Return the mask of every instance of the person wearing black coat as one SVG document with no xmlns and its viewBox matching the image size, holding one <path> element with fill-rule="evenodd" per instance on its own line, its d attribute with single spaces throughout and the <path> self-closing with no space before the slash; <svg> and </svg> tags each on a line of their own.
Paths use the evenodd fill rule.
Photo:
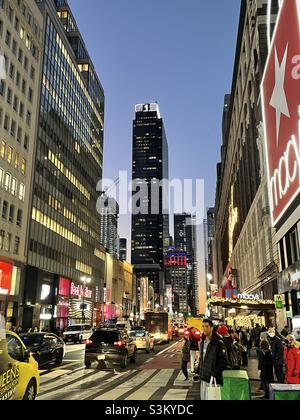
<svg viewBox="0 0 300 420">
<path fill-rule="evenodd" d="M 261 351 L 259 357 L 259 364 L 258 368 L 261 372 L 261 374 L 260 378 L 261 378 L 265 394 L 264 397 L 265 399 L 269 399 L 269 385 L 274 382 L 274 375 L 273 371 L 274 367 L 273 359 L 269 342 L 264 340 L 261 343 L 260 347 Z"/>
<path fill-rule="evenodd" d="M 199 376 L 201 383 L 201 400 L 207 400 L 207 392 L 211 379 L 215 378 L 218 385 L 223 385 L 223 372 L 226 368 L 228 364 L 226 349 L 221 337 L 215 330 L 211 320 L 203 320 L 203 328 L 204 334 L 201 341 L 200 348 L 200 355 Z"/>
<path fill-rule="evenodd" d="M 275 374 L 278 382 L 280 384 L 284 384 L 285 382 L 284 367 L 284 346 L 282 341 L 276 334 L 276 332 L 274 328 L 270 328 L 268 332 L 269 338 L 268 338 L 271 348 L 273 358 Z"/>
</svg>

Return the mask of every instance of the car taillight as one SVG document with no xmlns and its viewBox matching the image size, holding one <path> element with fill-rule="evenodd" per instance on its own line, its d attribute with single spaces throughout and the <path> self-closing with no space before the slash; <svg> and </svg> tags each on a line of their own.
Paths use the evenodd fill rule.
<svg viewBox="0 0 300 420">
<path fill-rule="evenodd" d="M 87 340 L 86 341 L 86 345 L 88 346 L 93 344 L 93 341 L 89 339 Z"/>
<path fill-rule="evenodd" d="M 117 341 L 119 342 L 115 342 L 114 345 L 118 347 L 122 347 L 126 344 L 122 341 Z"/>
</svg>

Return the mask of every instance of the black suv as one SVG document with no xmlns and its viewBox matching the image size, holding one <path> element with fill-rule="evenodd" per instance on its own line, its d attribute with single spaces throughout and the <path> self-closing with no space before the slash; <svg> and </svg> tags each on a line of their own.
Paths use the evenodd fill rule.
<svg viewBox="0 0 300 420">
<path fill-rule="evenodd" d="M 93 362 L 106 362 L 119 365 L 124 369 L 127 367 L 129 358 L 132 362 L 136 362 L 137 349 L 135 341 L 133 338 L 129 337 L 126 331 L 122 331 L 115 329 L 98 329 L 93 334 L 90 339 L 86 341 L 85 358 L 85 364 L 86 368 L 90 368 Z"/>
</svg>

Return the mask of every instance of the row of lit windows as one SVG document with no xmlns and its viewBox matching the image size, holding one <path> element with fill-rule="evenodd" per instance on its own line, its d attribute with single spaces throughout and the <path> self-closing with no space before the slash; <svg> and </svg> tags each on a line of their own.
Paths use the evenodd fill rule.
<svg viewBox="0 0 300 420">
<path fill-rule="evenodd" d="M 19 184 L 19 186 L 18 186 L 18 182 L 16 178 L 12 177 L 12 175 L 8 172 L 4 171 L 4 169 L 0 167 L 0 187 L 14 196 L 18 196 L 19 200 L 23 202 L 24 202 L 25 198 L 25 185 L 22 183 Z"/>
<path fill-rule="evenodd" d="M 76 270 L 77 270 L 86 274 L 91 275 L 92 275 L 93 271 L 92 267 L 88 265 L 83 263 L 83 262 L 76 260 Z"/>
<path fill-rule="evenodd" d="M 0 155 L 3 160 L 5 160 L 17 170 L 21 169 L 21 174 L 25 176 L 26 174 L 27 163 L 26 159 L 22 158 L 22 160 L 20 163 L 20 157 L 18 152 L 17 152 L 3 140 L 1 142 L 0 151 Z"/>
<path fill-rule="evenodd" d="M 94 255 L 100 259 L 104 261 L 106 260 L 106 254 L 98 249 L 95 249 L 94 251 Z"/>
<path fill-rule="evenodd" d="M 77 219 L 76 215 L 65 207 L 64 207 L 62 203 L 60 202 L 55 198 L 53 196 L 49 195 L 49 203 L 48 201 L 49 206 L 62 213 L 66 219 L 70 220 L 73 224 L 77 225 L 80 229 L 88 233 L 92 234 L 92 231 L 87 224 L 86 224 L 78 218 Z"/>
<path fill-rule="evenodd" d="M 56 221 L 52 219 L 35 208 L 33 208 L 32 215 L 32 219 L 43 226 L 50 230 L 69 241 L 79 246 L 80 248 L 82 245 L 82 240 L 76 235 L 75 234 L 56 222 Z"/>
<path fill-rule="evenodd" d="M 82 193 L 89 201 L 91 199 L 90 194 L 88 191 L 79 181 L 72 173 L 69 169 L 65 168 L 64 165 L 50 149 L 48 152 L 48 158 L 53 164 L 53 165 L 57 167 L 60 172 L 64 174 L 67 179 Z"/>
<path fill-rule="evenodd" d="M 24 43 L 27 50 L 31 52 L 32 56 L 38 61 L 39 56 L 38 49 L 31 35 L 26 31 L 24 27 L 20 22 L 19 18 L 15 15 L 14 23 L 14 27 L 21 39 Z M 13 23 L 14 12 L 12 8 L 10 6 L 7 8 L 7 12 L 9 20 Z M 9 31 L 7 31 L 6 38 L 6 42 L 9 47 L 11 47 L 11 35 Z M 36 32 L 38 32 L 37 24 L 36 26 L 35 24 Z M 32 21 L 32 16 L 30 14 L 31 18 L 30 18 Z"/>
</svg>

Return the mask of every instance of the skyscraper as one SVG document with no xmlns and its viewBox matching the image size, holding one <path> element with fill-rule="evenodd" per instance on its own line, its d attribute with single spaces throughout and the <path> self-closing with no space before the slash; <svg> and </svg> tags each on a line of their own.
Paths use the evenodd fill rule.
<svg viewBox="0 0 300 420">
<path fill-rule="evenodd" d="M 112 255 L 116 258 L 118 257 L 118 226 L 119 208 L 118 204 L 115 199 L 107 197 L 105 194 L 102 198 L 104 205 L 101 210 L 100 219 L 100 242 L 108 251 Z"/>
<path fill-rule="evenodd" d="M 122 261 L 127 261 L 127 239 L 125 238 L 120 238 L 119 241 L 119 259 Z"/>
<path fill-rule="evenodd" d="M 162 186 L 155 197 L 151 195 L 151 186 L 159 186 L 160 181 L 168 179 L 168 146 L 163 119 L 161 118 L 158 104 L 147 104 L 143 105 L 137 105 L 135 109 L 135 119 L 133 123 L 133 159 L 132 174 L 133 182 L 138 184 L 142 182 L 148 188 L 133 191 L 133 205 L 141 206 L 144 205 L 146 209 L 143 213 L 133 210 L 132 219 L 132 263 L 138 276 L 147 276 L 153 283 L 156 293 L 159 293 L 159 272 L 163 272 L 163 262 L 164 254 L 167 250 L 169 245 L 169 225 L 168 202 L 168 190 L 166 186 Z"/>
<path fill-rule="evenodd" d="M 34 0 L 17 1 L 9 0 L 0 2 L 0 150 L 0 311 L 5 317 L 7 321 L 7 327 L 18 324 L 21 312 L 22 297 L 24 285 L 25 269 L 27 250 L 27 225 L 31 216 L 30 207 L 30 200 L 32 184 L 32 174 L 34 166 L 34 156 L 36 145 L 36 132 L 37 128 L 42 54 L 42 38 L 43 18 Z"/>
<path fill-rule="evenodd" d="M 90 323 L 96 323 L 95 315 L 99 319 L 100 292 L 103 288 L 105 268 L 105 250 L 100 243 L 100 217 L 96 210 L 97 193 L 96 184 L 102 177 L 104 113 L 104 92 L 68 4 L 65 0 L 46 0 L 37 2 L 44 18 L 44 42 L 41 97 L 40 102 L 39 122 L 33 192 L 32 213 L 24 306 L 23 327 L 51 327 L 64 328 L 68 324 L 78 323 L 82 321 L 82 311 L 85 310 L 84 319 Z M 85 304 L 81 303 L 83 296 Z"/>
<path fill-rule="evenodd" d="M 198 280 L 197 257 L 197 235 L 195 219 L 191 214 L 182 213 L 184 214 L 174 214 L 174 244 L 176 249 L 183 251 L 187 253 L 188 263 L 187 283 L 188 291 L 188 302 L 190 309 L 193 314 L 196 314 L 198 306 Z"/>
</svg>

